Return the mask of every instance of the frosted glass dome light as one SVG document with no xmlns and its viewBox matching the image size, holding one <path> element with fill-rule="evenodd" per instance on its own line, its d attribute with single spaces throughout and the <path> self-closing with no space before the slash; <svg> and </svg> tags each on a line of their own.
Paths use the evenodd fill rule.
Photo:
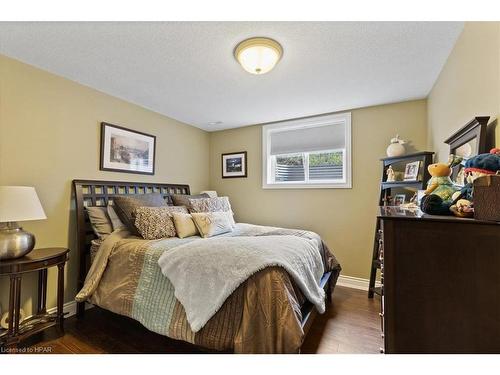
<svg viewBox="0 0 500 375">
<path fill-rule="evenodd" d="M 283 50 L 280 44 L 274 40 L 269 38 L 258 37 L 247 39 L 238 44 L 234 51 L 234 55 L 236 59 L 247 72 L 258 75 L 267 73 L 273 69 L 282 56 Z"/>
</svg>

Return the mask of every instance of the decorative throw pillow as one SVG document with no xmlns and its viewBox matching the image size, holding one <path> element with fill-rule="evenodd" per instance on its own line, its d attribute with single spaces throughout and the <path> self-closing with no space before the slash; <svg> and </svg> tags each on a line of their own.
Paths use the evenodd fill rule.
<svg viewBox="0 0 500 375">
<path fill-rule="evenodd" d="M 142 194 L 123 196 L 117 196 L 113 198 L 114 208 L 119 218 L 123 222 L 133 235 L 140 236 L 140 234 L 137 230 L 134 224 L 135 220 L 133 216 L 134 211 L 139 207 L 162 207 L 167 205 L 163 197 L 160 193 L 152 193 L 150 194 Z"/>
<path fill-rule="evenodd" d="M 205 193 L 197 195 L 190 195 L 174 194 L 171 196 L 174 206 L 185 206 L 189 208 L 190 203 L 189 201 L 190 199 L 194 199 L 209 198 L 209 195 Z"/>
<path fill-rule="evenodd" d="M 111 222 L 113 230 L 114 231 L 120 229 L 125 229 L 126 227 L 120 219 L 116 213 L 116 212 L 113 207 L 114 206 L 108 205 L 107 208 L 107 213 Z"/>
<path fill-rule="evenodd" d="M 85 207 L 88 214 L 91 226 L 94 232 L 98 238 L 104 240 L 107 236 L 111 234 L 113 230 L 112 224 L 107 212 L 107 207 L 97 207 Z"/>
<path fill-rule="evenodd" d="M 178 238 L 183 238 L 192 236 L 200 234 L 193 220 L 192 216 L 188 213 L 173 212 L 172 217 L 175 227 Z"/>
<path fill-rule="evenodd" d="M 188 214 L 187 208 L 183 206 L 165 206 L 163 207 L 139 207 L 134 210 L 133 214 L 135 227 L 140 235 L 145 239 L 157 239 L 176 236 L 176 232 L 172 217 L 173 213 Z"/>
<path fill-rule="evenodd" d="M 173 221 L 168 207 L 139 207 L 135 209 L 135 226 L 140 235 L 145 239 L 151 240 L 169 237 L 174 237 L 176 233 Z"/>
<path fill-rule="evenodd" d="M 191 215 L 195 224 L 199 231 L 202 237 L 206 238 L 225 233 L 233 231 L 232 219 L 231 221 L 232 215 L 230 212 L 218 211 L 220 212 L 215 212 L 193 213 Z"/>
<path fill-rule="evenodd" d="M 235 226 L 235 222 L 233 217 L 233 213 L 230 202 L 228 197 L 215 197 L 214 198 L 190 199 L 189 201 L 190 203 L 189 208 L 191 213 L 214 212 L 222 211 L 230 213 L 229 218 L 233 227 Z"/>
</svg>

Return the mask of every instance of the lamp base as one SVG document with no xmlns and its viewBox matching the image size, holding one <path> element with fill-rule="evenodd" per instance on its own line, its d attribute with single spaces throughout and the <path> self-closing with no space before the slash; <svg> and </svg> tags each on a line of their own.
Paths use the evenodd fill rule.
<svg viewBox="0 0 500 375">
<path fill-rule="evenodd" d="M 24 231 L 16 222 L 11 222 L 7 223 L 3 223 L 0 227 L 0 260 L 13 259 L 21 257 L 29 253 L 35 247 L 35 236 L 31 233 Z"/>
</svg>

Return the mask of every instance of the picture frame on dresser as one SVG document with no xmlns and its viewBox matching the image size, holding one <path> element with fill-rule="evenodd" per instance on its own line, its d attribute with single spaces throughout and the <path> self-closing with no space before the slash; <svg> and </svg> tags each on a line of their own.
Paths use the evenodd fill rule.
<svg viewBox="0 0 500 375">
<path fill-rule="evenodd" d="M 100 169 L 100 170 L 127 173 L 154 175 L 155 169 L 156 136 L 115 125 L 110 123 L 102 122 L 101 127 Z"/>
<path fill-rule="evenodd" d="M 419 172 L 420 168 L 420 161 L 418 160 L 406 164 L 405 168 L 404 177 L 404 181 L 417 181 L 418 179 Z"/>
</svg>

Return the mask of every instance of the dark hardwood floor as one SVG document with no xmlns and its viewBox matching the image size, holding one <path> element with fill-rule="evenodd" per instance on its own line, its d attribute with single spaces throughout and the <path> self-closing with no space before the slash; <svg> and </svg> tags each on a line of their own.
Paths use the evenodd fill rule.
<svg viewBox="0 0 500 375">
<path fill-rule="evenodd" d="M 38 348 L 44 347 L 44 352 L 59 353 L 182 353 L 206 353 L 203 349 L 150 332 L 139 323 L 130 319 L 118 316 L 101 309 L 91 309 L 86 312 L 85 319 L 79 320 L 73 316 L 65 321 L 65 333 L 62 337 L 55 329 L 51 329 L 34 337 L 25 343 L 25 347 Z M 363 291 L 341 287 L 336 287 L 332 304 L 324 315 L 318 315 L 302 347 L 302 353 L 378 353 L 382 343 L 380 332 L 379 306 L 380 302 L 378 297 L 371 300 L 367 298 L 367 293 Z"/>
</svg>

